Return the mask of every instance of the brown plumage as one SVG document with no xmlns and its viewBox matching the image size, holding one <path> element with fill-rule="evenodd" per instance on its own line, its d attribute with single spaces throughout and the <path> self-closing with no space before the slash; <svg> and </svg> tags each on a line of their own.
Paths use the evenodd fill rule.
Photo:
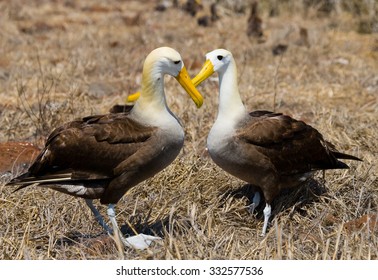
<svg viewBox="0 0 378 280">
<path fill-rule="evenodd" d="M 244 169 L 249 168 L 240 178 L 252 184 L 260 187 L 266 201 L 269 205 L 282 189 L 296 187 L 310 177 L 314 171 L 329 169 L 338 169 L 349 168 L 346 164 L 337 159 L 348 159 L 359 160 L 358 158 L 338 152 L 332 144 L 324 140 L 322 135 L 314 128 L 301 121 L 296 120 L 286 115 L 265 111 L 253 111 L 249 115 L 235 131 L 234 140 L 246 154 L 242 157 L 247 158 L 252 162 L 247 166 L 240 167 Z"/>
<path fill-rule="evenodd" d="M 328 169 L 349 168 L 346 164 L 337 159 L 361 160 L 356 157 L 338 152 L 332 144 L 324 140 L 322 135 L 314 128 L 303 122 L 282 114 L 265 111 L 255 111 L 248 114 L 240 98 L 237 83 L 237 72 L 235 62 L 230 51 L 219 49 L 206 54 L 207 61 L 198 75 L 192 80 L 196 86 L 203 81 L 213 73 L 218 71 L 219 79 L 219 106 L 217 118 L 208 135 L 207 144 L 209 153 L 214 162 L 227 172 L 259 188 L 264 196 L 266 203 L 264 211 L 264 225 L 261 235 L 265 234 L 271 211 L 271 203 L 282 189 L 295 187 L 307 180 L 315 171 Z M 259 198 L 255 197 L 250 208 L 252 212 L 259 202 Z"/>
<path fill-rule="evenodd" d="M 199 108 L 202 104 L 202 97 L 192 84 L 179 54 L 171 48 L 163 47 L 153 50 L 146 59 L 143 68 L 142 89 L 139 98 L 134 106 L 125 106 L 120 109 L 126 112 L 86 117 L 63 125 L 52 132 L 46 142 L 44 148 L 26 173 L 12 180 L 8 185 L 19 185 L 20 189 L 36 183 L 40 186 L 57 190 L 78 197 L 84 198 L 94 214 L 97 220 L 108 232 L 112 231 L 105 224 L 102 217 L 92 203 L 91 199 L 100 199 L 101 203 L 108 204 L 108 215 L 112 223 L 114 235 L 120 233 L 115 218 L 114 204 L 132 187 L 162 170 L 174 160 L 182 148 L 184 139 L 184 131 L 178 120 L 166 106 L 164 88 L 164 74 L 173 75 L 189 94 Z M 146 236 L 142 236 L 141 242 L 147 243 Z M 141 244 L 134 247 L 143 248 L 147 244 Z M 130 244 L 129 239 L 124 244 Z M 114 109 L 119 112 L 120 108 Z"/>
<path fill-rule="evenodd" d="M 122 113 L 129 112 L 133 107 L 133 105 L 123 104 L 117 104 L 113 106 L 109 111 L 109 113 Z"/>
<path fill-rule="evenodd" d="M 52 132 L 46 142 L 45 147 L 33 164 L 25 174 L 13 180 L 12 183 L 23 183 L 39 181 L 41 185 L 51 185 L 50 179 L 59 181 L 59 185 L 50 187 L 75 196 L 90 199 L 100 199 L 102 204 L 116 203 L 131 187 L 148 178 L 165 167 L 168 161 L 172 161 L 176 156 L 182 145 L 182 139 L 171 141 L 155 127 L 147 127 L 129 117 L 130 112 L 97 116 L 92 116 L 68 123 L 58 128 Z M 84 186 L 75 193 L 70 193 L 69 189 L 61 188 L 60 185 L 73 185 Z M 157 161 L 153 159 L 162 157 L 167 160 Z M 162 151 L 165 144 L 168 148 Z M 145 170 L 142 174 L 139 170 Z"/>
</svg>

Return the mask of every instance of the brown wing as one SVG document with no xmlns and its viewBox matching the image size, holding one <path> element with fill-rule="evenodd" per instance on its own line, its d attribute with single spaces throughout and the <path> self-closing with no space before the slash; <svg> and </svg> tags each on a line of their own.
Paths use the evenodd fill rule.
<svg viewBox="0 0 378 280">
<path fill-rule="evenodd" d="M 44 149 L 37 158 L 26 175 L 29 177 L 48 178 L 54 177 L 56 181 L 58 177 L 66 178 L 68 174 L 72 180 L 93 179 L 105 179 L 115 177 L 115 168 L 125 160 L 137 152 L 146 140 L 152 136 L 156 128 L 152 127 L 146 127 L 129 118 L 127 113 L 122 114 L 113 114 L 98 116 L 91 116 L 65 124 L 52 132 L 47 141 Z"/>
<path fill-rule="evenodd" d="M 236 137 L 240 140 L 254 146 L 257 150 L 268 158 L 275 167 L 277 171 L 283 175 L 295 174 L 308 172 L 314 170 L 336 168 L 345 168 L 346 165 L 338 161 L 332 153 L 323 137 L 317 130 L 301 121 L 296 120 L 288 116 L 267 111 L 257 111 L 250 113 L 250 119 L 237 132 Z"/>
<path fill-rule="evenodd" d="M 120 105 L 121 104 L 117 104 L 113 106 L 109 111 L 109 113 L 121 113 L 130 112 L 133 107 L 133 105 L 124 104 Z"/>
</svg>

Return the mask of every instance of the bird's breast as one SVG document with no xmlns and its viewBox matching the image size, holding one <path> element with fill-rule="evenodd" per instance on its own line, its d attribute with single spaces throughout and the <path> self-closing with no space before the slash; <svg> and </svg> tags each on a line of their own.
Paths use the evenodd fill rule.
<svg viewBox="0 0 378 280">
<path fill-rule="evenodd" d="M 210 131 L 207 140 L 207 147 L 210 155 L 214 162 L 221 167 L 227 171 L 234 162 L 239 160 L 239 155 L 238 157 L 236 153 L 238 148 L 235 144 L 234 140 L 234 136 L 235 130 L 231 127 L 225 123 L 221 124 L 223 123 L 216 122 Z"/>
<path fill-rule="evenodd" d="M 236 129 L 232 126 L 227 126 L 226 122 L 224 127 L 219 123 L 215 123 L 209 134 L 207 141 L 207 145 L 209 153 L 213 161 L 220 167 L 232 175 L 250 183 L 255 183 L 262 180 L 261 175 L 265 171 L 271 167 L 270 163 L 266 161 L 266 158 L 257 151 L 253 145 L 247 145 L 236 136 Z"/>
<path fill-rule="evenodd" d="M 213 151 L 216 152 L 223 149 L 231 142 L 235 132 L 234 124 L 226 120 L 222 120 L 218 118 L 217 120 L 212 127 L 209 133 L 207 140 L 207 147 L 209 151 Z"/>
</svg>

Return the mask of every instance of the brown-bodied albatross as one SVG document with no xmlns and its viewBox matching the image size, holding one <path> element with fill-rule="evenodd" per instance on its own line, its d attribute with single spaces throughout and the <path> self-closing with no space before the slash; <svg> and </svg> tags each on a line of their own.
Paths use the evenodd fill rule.
<svg viewBox="0 0 378 280">
<path fill-rule="evenodd" d="M 303 122 L 282 114 L 266 111 L 247 112 L 240 97 L 237 82 L 237 69 L 233 56 L 228 50 L 218 49 L 207 54 L 205 63 L 200 72 L 192 81 L 197 86 L 215 72 L 218 72 L 219 80 L 219 105 L 217 118 L 210 131 L 207 140 L 207 146 L 210 156 L 216 164 L 229 173 L 255 186 L 259 187 L 264 196 L 266 203 L 264 210 L 264 223 L 261 235 L 265 235 L 271 212 L 271 202 L 279 193 L 281 189 L 295 187 L 305 181 L 317 170 L 348 168 L 346 164 L 337 159 L 361 160 L 356 157 L 339 152 L 332 144 L 324 140 L 322 136 L 317 130 Z M 254 197 L 251 207 L 251 213 L 259 202 L 259 197 Z"/>
<path fill-rule="evenodd" d="M 53 131 L 48 138 L 44 148 L 26 173 L 10 181 L 7 185 L 19 185 L 18 190 L 33 184 L 53 189 L 74 196 L 84 198 L 101 226 L 110 233 L 114 233 L 116 240 L 122 241 L 125 245 L 140 249 L 147 247 L 157 237 L 151 237 L 144 235 L 124 239 L 120 233 L 115 217 L 115 211 L 114 206 L 129 189 L 157 173 L 170 164 L 180 152 L 184 142 L 184 131 L 179 121 L 167 106 L 164 88 L 164 78 L 166 74 L 173 76 L 187 92 L 199 108 L 203 104 L 203 99 L 192 83 L 180 55 L 176 50 L 166 47 L 161 47 L 152 51 L 145 60 L 143 69 L 141 94 L 135 105 L 126 112 L 85 117 L 65 124 Z M 112 230 L 108 227 L 91 201 L 99 198 L 101 203 L 108 205 L 107 213 L 112 224 Z"/>
</svg>

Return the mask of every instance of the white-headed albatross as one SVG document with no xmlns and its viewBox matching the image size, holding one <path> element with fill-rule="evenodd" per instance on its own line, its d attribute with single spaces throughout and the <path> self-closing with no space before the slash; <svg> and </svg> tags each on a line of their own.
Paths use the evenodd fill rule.
<svg viewBox="0 0 378 280">
<path fill-rule="evenodd" d="M 7 185 L 19 185 L 19 189 L 35 184 L 78 197 L 84 198 L 94 214 L 97 220 L 108 232 L 113 232 L 105 224 L 100 214 L 92 203 L 92 199 L 100 199 L 101 204 L 108 204 L 108 215 L 112 224 L 115 237 L 121 239 L 120 232 L 116 222 L 114 206 L 129 189 L 157 173 L 170 164 L 180 152 L 184 142 L 184 131 L 178 120 L 167 106 L 164 88 L 164 78 L 166 74 L 173 76 L 188 93 L 198 107 L 202 105 L 203 99 L 192 83 L 180 55 L 176 50 L 166 47 L 154 49 L 147 57 L 143 65 L 142 88 L 140 97 L 134 105 L 127 112 L 87 117 L 67 123 L 56 129 L 51 133 L 47 140 L 44 148 L 26 173 L 10 181 Z M 149 237 L 145 235 L 137 235 L 142 238 L 122 239 L 123 243 L 141 249 L 149 245 L 156 237 Z"/>
<path fill-rule="evenodd" d="M 261 235 L 265 235 L 271 211 L 271 202 L 277 196 L 281 189 L 294 187 L 305 181 L 317 170 L 348 168 L 346 164 L 337 159 L 344 159 L 359 160 L 358 158 L 338 152 L 332 144 L 324 140 L 322 136 L 317 130 L 303 122 L 282 114 L 265 111 L 256 111 L 248 113 L 245 108 L 239 94 L 237 82 L 237 69 L 233 56 L 228 50 L 218 49 L 207 54 L 205 64 L 199 73 L 192 81 L 196 86 L 215 72 L 219 74 L 219 105 L 217 118 L 211 129 L 207 139 L 207 147 L 210 155 L 214 162 L 227 172 L 251 184 L 260 188 L 264 196 L 266 203 L 264 210 L 264 223 Z M 255 196 L 251 211 L 259 202 L 259 198 Z"/>
</svg>

